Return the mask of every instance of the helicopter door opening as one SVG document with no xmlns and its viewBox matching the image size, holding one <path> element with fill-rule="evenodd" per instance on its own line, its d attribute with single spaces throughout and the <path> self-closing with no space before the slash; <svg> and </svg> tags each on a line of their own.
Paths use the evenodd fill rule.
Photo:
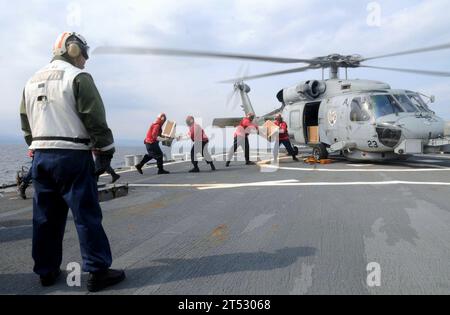
<svg viewBox="0 0 450 315">
<path fill-rule="evenodd" d="M 306 103 L 305 105 L 303 117 L 304 125 L 303 123 L 305 138 L 307 144 L 316 144 L 320 142 L 319 135 L 319 110 L 321 102 L 312 102 L 310 103 Z"/>
</svg>

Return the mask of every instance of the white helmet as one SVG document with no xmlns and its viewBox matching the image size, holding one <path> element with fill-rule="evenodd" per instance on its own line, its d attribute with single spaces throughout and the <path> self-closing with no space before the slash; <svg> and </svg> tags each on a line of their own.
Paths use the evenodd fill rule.
<svg viewBox="0 0 450 315">
<path fill-rule="evenodd" d="M 77 33 L 73 32 L 65 32 L 58 37 L 53 47 L 53 56 L 61 56 L 67 53 L 71 58 L 76 58 L 83 54 L 84 59 L 89 59 L 89 47 L 85 38 L 81 35 Z"/>
</svg>

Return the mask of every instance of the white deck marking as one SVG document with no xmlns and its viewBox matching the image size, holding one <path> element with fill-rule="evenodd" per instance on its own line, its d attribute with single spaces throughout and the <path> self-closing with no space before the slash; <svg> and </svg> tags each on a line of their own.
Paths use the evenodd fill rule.
<svg viewBox="0 0 450 315">
<path fill-rule="evenodd" d="M 240 185 L 237 187 L 268 187 L 266 186 L 274 187 L 272 186 L 281 187 L 300 187 L 304 186 L 308 187 L 325 186 L 365 186 L 388 185 L 417 185 L 440 186 L 450 186 L 450 182 L 424 182 L 402 181 L 381 181 L 377 182 L 301 182 L 281 183 L 271 184 L 249 183 Z M 200 190 L 221 189 L 238 188 L 234 185 L 223 184 L 225 185 L 214 185 L 203 187 L 197 188 Z"/>
<path fill-rule="evenodd" d="M 164 163 L 164 166 L 177 165 L 177 164 L 186 163 L 191 163 L 191 161 L 189 160 L 182 160 L 180 161 L 176 161 L 172 162 Z M 115 172 L 118 174 L 121 174 L 133 172 L 137 172 L 137 171 L 134 166 L 132 167 L 129 168 L 131 169 L 119 171 Z M 157 166 L 155 163 L 154 165 L 146 166 L 143 167 L 142 170 L 151 169 L 153 169 L 157 167 Z M 214 155 L 211 157 L 215 158 L 220 157 L 225 155 L 227 154 L 217 154 L 219 155 Z M 111 176 L 108 174 L 104 174 L 99 177 L 106 177 Z"/>
<path fill-rule="evenodd" d="M 127 170 L 117 171 L 116 174 L 121 174 L 133 172 L 137 172 L 137 170 L 133 167 L 129 167 L 131 168 Z M 187 161 L 175 161 L 177 162 L 164 163 L 164 166 L 174 165 L 189 162 Z M 146 166 L 142 168 L 142 170 L 153 169 L 157 167 L 156 165 L 152 165 L 150 166 Z M 107 177 L 112 175 L 106 174 L 104 174 L 99 177 Z"/>
<path fill-rule="evenodd" d="M 296 180 L 285 180 L 283 181 L 251 182 L 249 183 L 223 183 L 219 184 L 215 183 L 207 184 L 130 184 L 129 187 L 150 187 L 177 188 L 195 188 L 199 190 L 226 189 L 249 187 L 307 187 L 330 186 L 376 186 L 399 185 L 412 185 L 435 186 L 450 186 L 450 182 L 429 182 L 407 181 L 399 181 L 397 180 L 391 181 L 345 182 L 299 182 Z"/>
<path fill-rule="evenodd" d="M 262 182 L 246 183 L 223 183 L 219 184 L 215 183 L 207 184 L 169 184 L 171 183 L 165 184 L 128 184 L 129 187 L 153 187 L 174 188 L 196 188 L 200 190 L 207 189 L 235 188 L 251 186 L 256 187 L 275 186 L 280 184 L 284 184 L 295 183 L 299 181 L 293 179 L 291 180 L 269 181 Z"/>
<path fill-rule="evenodd" d="M 409 169 L 388 168 L 382 169 L 360 169 L 362 168 L 354 169 L 344 169 L 312 168 L 304 168 L 288 167 L 284 167 L 272 165 L 260 165 L 260 167 L 265 168 L 271 168 L 283 170 L 303 171 L 318 172 L 445 172 L 449 172 L 450 168 L 431 168 Z"/>
<path fill-rule="evenodd" d="M 346 166 L 355 167 L 366 167 L 373 166 L 373 164 L 346 164 Z"/>
</svg>

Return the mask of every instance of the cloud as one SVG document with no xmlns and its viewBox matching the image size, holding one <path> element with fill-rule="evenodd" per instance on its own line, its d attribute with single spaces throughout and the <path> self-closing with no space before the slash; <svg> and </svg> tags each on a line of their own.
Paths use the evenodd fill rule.
<svg viewBox="0 0 450 315">
<path fill-rule="evenodd" d="M 20 134 L 18 105 L 24 84 L 33 73 L 49 61 L 52 44 L 60 32 L 73 29 L 85 35 L 92 47 L 106 44 L 166 47 L 211 50 L 295 57 L 312 57 L 334 53 L 373 55 L 447 42 L 450 37 L 449 2 L 445 0 L 415 1 L 380 1 L 382 16 L 380 27 L 369 27 L 366 22 L 368 1 L 346 0 L 338 3 L 322 0 L 292 0 L 176 1 L 172 0 L 90 1 L 86 0 L 74 1 L 36 0 L 23 2 L 0 1 L 0 40 L 7 48 L 0 51 L 2 97 L 0 123 L 0 133 L 13 135 Z M 213 117 L 236 116 L 243 114 L 239 109 L 232 111 L 224 105 L 232 86 L 216 84 L 219 80 L 234 77 L 241 65 L 248 64 L 252 74 L 286 68 L 290 66 L 255 62 L 246 63 L 227 60 L 135 56 L 92 56 L 87 68 L 93 75 L 107 107 L 108 120 L 117 138 L 141 138 L 155 115 L 164 110 L 173 119 L 183 121 L 185 116 L 192 113 L 210 123 Z M 447 79 L 393 73 L 384 71 L 358 69 L 349 71 L 352 77 L 371 78 L 389 82 L 393 87 L 414 89 L 437 95 L 437 102 L 432 108 L 449 120 L 450 112 L 445 105 L 449 100 L 450 90 Z M 274 95 L 280 90 L 304 80 L 321 77 L 320 70 L 249 82 L 252 88 L 251 99 L 258 113 L 269 111 L 279 105 Z M 401 67 L 443 70 L 450 68 L 450 50 L 402 58 L 381 59 L 370 64 Z"/>
</svg>

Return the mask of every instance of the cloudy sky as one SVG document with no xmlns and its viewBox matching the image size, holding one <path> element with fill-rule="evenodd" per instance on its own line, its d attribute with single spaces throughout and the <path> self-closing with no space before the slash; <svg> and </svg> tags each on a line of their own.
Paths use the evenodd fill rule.
<svg viewBox="0 0 450 315">
<path fill-rule="evenodd" d="M 18 109 L 23 87 L 28 78 L 51 59 L 51 45 L 62 31 L 76 31 L 84 35 L 92 48 L 104 45 L 123 45 L 194 49 L 306 58 L 337 53 L 369 56 L 450 42 L 450 0 L 430 0 L 424 1 L 408 0 L 375 2 L 358 0 L 329 1 L 321 0 L 148 0 L 111 1 L 0 0 L 0 67 L 1 71 L 0 82 L 2 99 L 0 103 L 0 139 L 17 139 L 21 136 Z M 232 87 L 215 82 L 234 77 L 241 67 L 248 66 L 250 74 L 290 68 L 286 65 L 256 62 L 245 63 L 231 60 L 173 58 L 152 56 L 107 56 L 95 55 L 89 61 L 87 70 L 93 75 L 106 105 L 108 120 L 116 138 L 122 143 L 131 140 L 141 141 L 150 123 L 159 112 L 165 111 L 172 120 L 183 121 L 187 113 L 203 118 L 204 124 L 209 124 L 214 117 L 241 116 L 241 109 L 226 105 L 226 98 Z M 439 78 L 365 69 L 350 70 L 350 77 L 387 81 L 393 88 L 408 88 L 436 96 L 437 101 L 431 108 L 450 121 L 450 78 Z M 320 79 L 321 71 L 306 72 L 248 82 L 252 88 L 251 97 L 256 112 L 262 114 L 279 106 L 274 95 L 282 88 L 291 86 L 308 79 Z M 398 57 L 373 61 L 373 65 L 450 71 L 450 50 L 407 57 Z M 371 18 L 381 9 L 379 23 Z"/>
</svg>

